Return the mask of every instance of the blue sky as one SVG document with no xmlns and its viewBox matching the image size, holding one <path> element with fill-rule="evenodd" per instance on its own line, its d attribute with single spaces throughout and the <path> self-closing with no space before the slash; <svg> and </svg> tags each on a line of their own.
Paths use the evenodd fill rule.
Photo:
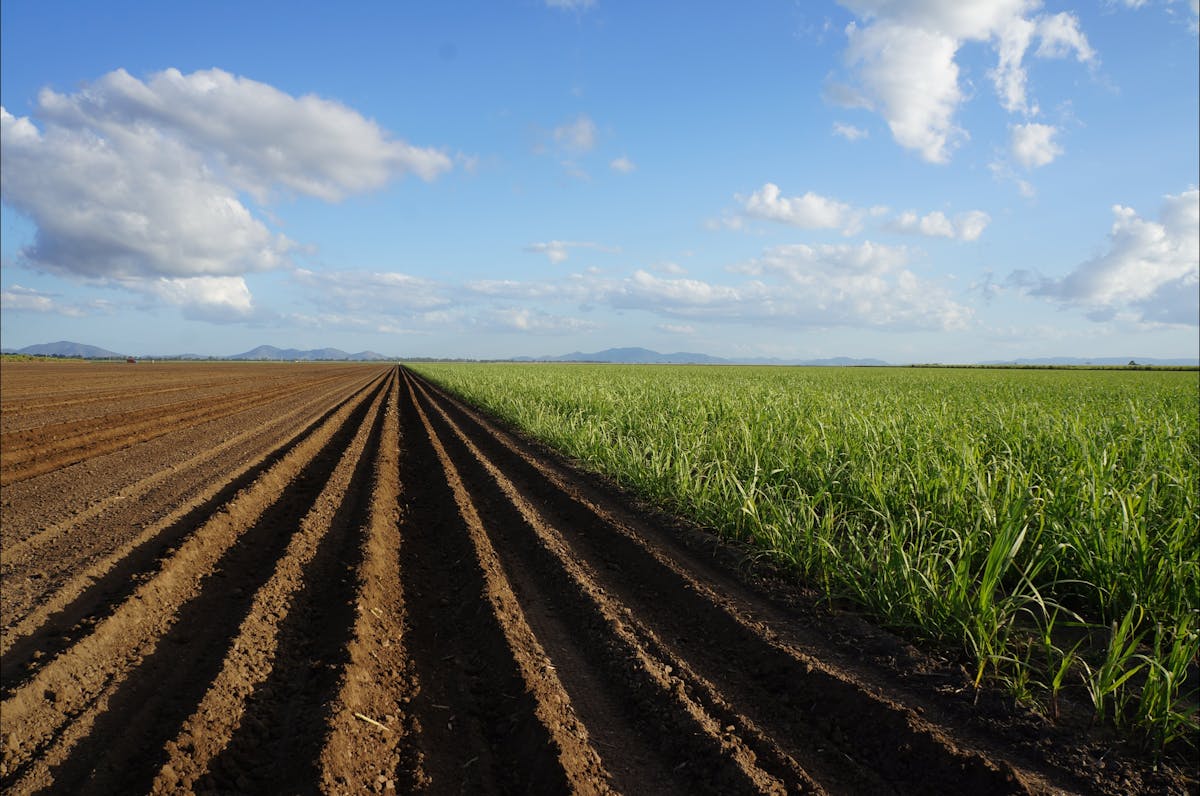
<svg viewBox="0 0 1200 796">
<path fill-rule="evenodd" d="M 1116 0 L 1082 3 L 1023 0 L 843 0 L 839 2 L 633 3 L 610 0 L 404 3 L 74 3 L 9 0 L 0 6 L 1 339 L 9 349 L 66 338 L 132 354 L 232 354 L 260 344 L 376 351 L 397 356 L 506 357 L 632 346 L 740 357 L 875 357 L 894 362 L 966 362 L 1038 356 L 1197 357 L 1200 353 L 1200 160 L 1197 0 Z"/>
</svg>

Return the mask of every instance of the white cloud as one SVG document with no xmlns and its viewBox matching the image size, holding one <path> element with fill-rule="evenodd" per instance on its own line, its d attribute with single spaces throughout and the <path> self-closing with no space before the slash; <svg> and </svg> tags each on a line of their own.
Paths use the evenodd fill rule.
<svg viewBox="0 0 1200 796">
<path fill-rule="evenodd" d="M 844 138 L 849 141 L 856 141 L 870 137 L 868 130 L 849 124 L 835 121 L 833 124 L 833 130 L 834 134 Z"/>
<path fill-rule="evenodd" d="M 397 272 L 354 270 L 317 271 L 296 268 L 292 277 L 299 283 L 314 289 L 314 300 L 321 306 L 334 308 L 346 313 L 381 311 L 391 313 L 426 311 L 444 307 L 451 303 L 447 286 L 435 281 Z"/>
<path fill-rule="evenodd" d="M 626 174 L 630 173 L 636 170 L 636 165 L 626 156 L 623 155 L 610 162 L 610 168 L 621 173 Z"/>
<path fill-rule="evenodd" d="M 790 289 L 781 295 L 776 291 L 774 301 L 783 300 L 788 311 L 801 314 L 796 322 L 806 325 L 841 326 L 861 326 L 901 329 L 962 329 L 972 317 L 970 309 L 956 302 L 944 288 L 920 279 L 906 268 L 909 257 L 907 248 L 875 244 L 868 241 L 857 245 L 846 244 L 813 246 L 798 244 L 774 247 L 764 252 L 763 256 L 740 267 L 743 272 L 756 275 L 773 275 L 783 278 Z"/>
<path fill-rule="evenodd" d="M 958 214 L 953 220 L 940 211 L 934 211 L 922 216 L 912 211 L 903 212 L 893 220 L 890 225 L 896 231 L 919 234 L 932 237 L 942 237 L 967 241 L 977 240 L 990 222 L 990 216 L 982 211 L 976 210 Z"/>
<path fill-rule="evenodd" d="M 596 0 L 545 0 L 546 6 L 552 8 L 581 11 L 591 8 L 594 4 Z"/>
<path fill-rule="evenodd" d="M 772 183 L 767 183 L 748 197 L 736 197 L 743 204 L 743 211 L 746 216 L 784 223 L 806 229 L 840 229 L 846 234 L 852 234 L 861 228 L 862 214 L 846 204 L 810 192 L 790 198 L 782 196 L 780 188 Z"/>
<path fill-rule="evenodd" d="M 96 278 L 223 276 L 274 268 L 283 263 L 292 244 L 283 235 L 275 235 L 242 204 L 230 187 L 214 179 L 199 154 L 179 141 L 146 127 L 114 128 L 104 137 L 85 125 L 73 128 L 52 124 L 41 134 L 28 119 L 18 119 L 0 108 L 3 143 L 0 153 L 0 194 L 7 203 L 30 218 L 37 227 L 34 243 L 21 254 L 39 268 L 62 274 Z"/>
<path fill-rule="evenodd" d="M 233 321 L 250 320 L 256 313 L 256 308 L 247 285 L 242 277 L 224 276 L 201 276 L 182 278 L 170 278 L 162 277 L 146 280 L 137 280 L 128 284 L 132 289 L 154 296 L 169 304 L 180 308 L 184 316 L 191 319 L 220 323 Z"/>
<path fill-rule="evenodd" d="M 580 242 L 551 240 L 553 241 L 532 243 L 525 247 L 525 251 L 533 253 L 545 254 L 552 264 L 560 264 L 568 259 L 570 249 L 588 249 L 608 253 L 620 253 L 620 248 L 607 246 L 594 242 Z"/>
<path fill-rule="evenodd" d="M 511 331 L 538 334 L 553 335 L 592 330 L 598 327 L 597 323 L 568 316 L 557 316 L 540 310 L 527 308 L 502 308 L 483 311 L 473 319 L 474 326 L 493 331 Z"/>
<path fill-rule="evenodd" d="M 858 245 L 795 245 L 770 248 L 758 258 L 728 269 L 741 277 L 719 280 L 657 274 L 642 268 L 622 277 L 613 277 L 591 270 L 546 280 L 477 280 L 460 283 L 421 280 L 393 274 L 398 297 L 401 284 L 409 295 L 434 297 L 429 301 L 410 299 L 408 305 L 379 300 L 360 302 L 371 285 L 386 284 L 383 275 L 361 273 L 315 274 L 300 271 L 300 278 L 314 290 L 312 300 L 330 317 L 356 317 L 373 326 L 386 324 L 412 332 L 433 327 L 462 330 L 556 334 L 599 328 L 599 323 L 575 317 L 596 307 L 643 312 L 658 319 L 660 331 L 691 335 L 702 321 L 784 329 L 849 327 L 897 330 L 960 329 L 971 320 L 971 311 L 957 302 L 942 285 L 917 277 L 908 267 L 909 249 L 866 242 Z M 338 289 L 348 283 L 359 286 L 349 297 Z"/>
<path fill-rule="evenodd" d="M 119 69 L 72 94 L 42 90 L 32 118 L 17 118 L 0 107 L 0 194 L 5 202 L 31 220 L 36 227 L 33 242 L 19 253 L 33 267 L 65 276 L 111 284 L 180 308 L 187 315 L 217 321 L 247 319 L 258 314 L 243 275 L 285 266 L 296 243 L 273 231 L 242 202 L 241 191 L 263 202 L 278 194 L 305 194 L 331 201 L 381 186 L 409 172 L 429 181 L 451 167 L 451 159 L 439 151 L 410 146 L 342 104 L 313 96 L 293 97 L 268 85 L 214 69 L 185 75 L 171 68 L 142 81 Z"/>
<path fill-rule="evenodd" d="M 1094 62 L 1096 57 L 1074 14 L 1039 15 L 1041 0 L 840 0 L 865 23 L 847 26 L 846 63 L 857 73 L 859 88 L 840 86 L 826 94 L 835 100 L 869 106 L 885 118 L 897 143 L 918 153 L 929 162 L 946 163 L 968 134 L 955 121 L 956 112 L 966 97 L 959 85 L 958 51 L 968 42 L 987 42 L 996 53 L 997 64 L 989 73 L 1002 106 L 1009 112 L 1036 115 L 1039 108 L 1029 103 L 1024 57 L 1037 39 L 1036 57 L 1059 58 L 1073 55 L 1079 62 Z"/>
<path fill-rule="evenodd" d="M 275 189 L 284 189 L 335 202 L 347 195 L 375 189 L 408 172 L 430 181 L 451 168 L 452 160 L 444 153 L 393 139 L 375 123 L 338 102 L 309 95 L 294 97 L 266 84 L 214 69 L 185 74 L 170 68 L 142 82 L 121 69 L 110 73 L 83 91 L 68 96 L 44 89 L 39 98 L 39 116 L 55 124 L 75 129 L 86 128 L 104 136 L 146 126 L 210 156 L 232 183 L 262 199 Z"/>
<path fill-rule="evenodd" d="M 989 73 L 1001 101 L 1001 105 L 1010 113 L 1031 111 L 1027 103 L 1027 75 L 1022 65 L 1024 56 L 1037 29 L 1037 25 L 1029 20 L 1018 16 L 1012 18 L 996 31 L 997 41 L 996 46 L 998 61 L 996 68 Z"/>
<path fill-rule="evenodd" d="M 954 329 L 964 327 L 971 317 L 970 310 L 954 301 L 945 289 L 919 279 L 905 267 L 909 256 L 907 249 L 868 243 L 856 245 L 793 245 L 768 248 L 761 257 L 731 269 L 758 278 L 731 286 L 698 279 L 666 279 L 640 270 L 622 280 L 591 285 L 597 302 L 628 310 L 637 309 L 677 319 L 714 321 L 791 328 L 816 327 L 868 327 L 900 330 L 923 329 Z"/>
<path fill-rule="evenodd" d="M 936 163 L 947 163 L 951 153 L 968 135 L 953 122 L 954 113 L 962 98 L 958 83 L 958 67 L 954 59 L 959 43 L 953 38 L 937 32 L 881 22 L 862 28 L 852 25 L 847 30 L 849 41 L 847 59 L 851 66 L 857 66 L 866 89 L 889 126 L 894 138 L 901 146 L 918 151 L 925 160 Z"/>
<path fill-rule="evenodd" d="M 1023 273 L 1014 274 L 1014 281 L 1024 285 L 1031 294 L 1048 297 L 1066 305 L 1085 309 L 1094 320 L 1107 320 L 1120 317 L 1143 323 L 1194 326 L 1200 325 L 1200 200 L 1200 191 L 1193 188 L 1180 194 L 1165 196 L 1158 221 L 1143 220 L 1134 209 L 1120 205 L 1113 206 L 1114 222 L 1110 230 L 1107 253 L 1081 264 L 1062 279 L 1039 278 Z"/>
<path fill-rule="evenodd" d="M 1064 12 L 1039 18 L 1037 28 L 1040 43 L 1035 54 L 1040 57 L 1065 58 L 1073 54 L 1079 62 L 1089 62 L 1095 60 L 1095 53 L 1080 29 L 1078 19 L 1072 14 Z"/>
<path fill-rule="evenodd" d="M 1014 159 L 1027 169 L 1048 165 L 1063 153 L 1061 146 L 1054 140 L 1059 131 L 1055 126 L 1037 123 L 1016 124 L 1010 127 L 1011 135 L 1010 151 Z"/>
<path fill-rule="evenodd" d="M 55 295 L 13 284 L 9 289 L 0 292 L 0 308 L 7 312 L 31 312 L 45 314 L 56 314 L 72 317 L 80 317 L 86 314 L 80 307 L 74 305 L 61 303 Z"/>
<path fill-rule="evenodd" d="M 999 159 L 988 164 L 989 169 L 996 180 L 1001 182 L 1010 181 L 1016 185 L 1020 194 L 1027 199 L 1036 196 L 1036 190 L 1032 184 L 1018 175 L 1009 162 L 1004 159 Z"/>
<path fill-rule="evenodd" d="M 885 205 L 860 208 L 810 192 L 794 197 L 784 197 L 779 187 L 772 183 L 767 183 L 748 197 L 734 196 L 742 205 L 740 214 L 726 213 L 722 218 L 705 222 L 710 229 L 722 228 L 743 229 L 747 218 L 770 220 L 805 229 L 839 229 L 845 236 L 860 233 L 866 220 L 886 216 L 890 211 Z M 990 221 L 990 216 L 983 211 L 973 210 L 948 218 L 942 211 L 934 211 L 922 216 L 912 211 L 901 213 L 886 224 L 886 228 L 899 232 L 972 241 L 978 239 Z"/>
<path fill-rule="evenodd" d="M 629 278 L 623 281 L 617 289 L 615 297 L 618 306 L 644 306 L 647 301 L 660 307 L 690 308 L 705 307 L 717 307 L 740 302 L 746 295 L 745 290 L 732 286 L 716 285 L 700 280 L 688 278 L 667 279 L 658 277 L 639 269 Z"/>
<path fill-rule="evenodd" d="M 670 261 L 663 261 L 652 264 L 649 269 L 662 274 L 671 275 L 682 275 L 686 273 L 686 269 L 676 262 Z"/>
<path fill-rule="evenodd" d="M 556 144 L 564 150 L 572 153 L 579 154 L 590 152 L 596 145 L 597 129 L 595 123 L 585 114 L 581 114 L 575 119 L 557 127 L 552 132 L 552 137 Z"/>
</svg>

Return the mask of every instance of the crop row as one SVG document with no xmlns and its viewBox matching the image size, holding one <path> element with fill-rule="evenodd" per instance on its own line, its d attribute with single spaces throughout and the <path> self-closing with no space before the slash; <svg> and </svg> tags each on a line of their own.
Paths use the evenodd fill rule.
<svg viewBox="0 0 1200 796">
<path fill-rule="evenodd" d="M 1200 638 L 1200 396 L 1196 372 L 885 370 L 444 364 L 414 366 L 414 370 L 668 508 L 756 547 L 834 596 L 851 598 L 891 625 L 960 649 L 977 682 L 1001 682 L 1030 705 L 1059 720 L 1060 694 L 1078 691 L 1097 718 L 1125 725 L 1156 748 L 1197 743 L 1196 670 Z"/>
</svg>

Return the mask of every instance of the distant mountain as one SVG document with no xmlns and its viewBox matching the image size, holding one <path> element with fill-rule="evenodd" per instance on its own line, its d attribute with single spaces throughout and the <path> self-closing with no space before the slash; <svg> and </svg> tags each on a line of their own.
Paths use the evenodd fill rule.
<svg viewBox="0 0 1200 796">
<path fill-rule="evenodd" d="M 719 364 L 727 361 L 720 358 L 700 353 L 679 352 L 664 354 L 644 348 L 632 347 L 630 348 L 615 348 L 593 353 L 576 352 L 555 357 L 546 357 L 543 361 L 578 362 L 599 362 L 633 364 Z"/>
<path fill-rule="evenodd" d="M 232 360 L 327 361 L 335 360 L 348 361 L 371 361 L 386 360 L 390 358 L 372 351 L 364 351 L 352 354 L 335 348 L 327 348 L 307 350 L 291 349 L 282 349 L 267 345 L 263 345 L 243 353 L 226 357 Z"/>
<path fill-rule="evenodd" d="M 60 341 L 56 342 L 28 346 L 13 352 L 28 355 L 62 357 L 75 357 L 93 359 L 101 359 L 124 358 L 125 355 L 94 346 L 68 341 Z"/>
<path fill-rule="evenodd" d="M 1023 365 L 1046 366 L 1127 366 L 1131 361 L 1141 365 L 1169 367 L 1190 366 L 1194 367 L 1200 364 L 1200 359 L 1164 359 L 1144 357 L 1132 357 L 1126 358 L 1116 357 L 1081 358 L 1073 357 L 1053 357 L 1049 358 L 1020 358 L 1012 360 L 979 363 L 986 365 Z"/>
<path fill-rule="evenodd" d="M 857 359 L 844 357 L 810 360 L 788 360 L 769 358 L 723 358 L 700 353 L 679 352 L 666 354 L 643 348 L 615 348 L 592 353 L 574 352 L 560 356 L 518 357 L 513 361 L 559 362 L 582 362 L 628 364 L 750 364 L 818 366 L 887 366 L 887 362 L 875 359 Z"/>
</svg>

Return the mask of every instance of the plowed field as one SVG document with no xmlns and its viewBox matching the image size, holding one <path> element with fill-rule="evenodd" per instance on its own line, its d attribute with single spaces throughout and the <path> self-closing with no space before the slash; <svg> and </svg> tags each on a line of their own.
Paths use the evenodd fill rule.
<svg viewBox="0 0 1200 796">
<path fill-rule="evenodd" d="M 425 790 L 436 793 L 1118 792 L 1187 789 L 1184 783 L 976 697 L 962 673 L 744 563 L 744 554 L 657 514 L 393 365 L 70 365 L 6 363 L 2 371 L 0 539 L 2 654 L 0 658 L 0 788 L 6 793 L 351 793 Z"/>
</svg>

